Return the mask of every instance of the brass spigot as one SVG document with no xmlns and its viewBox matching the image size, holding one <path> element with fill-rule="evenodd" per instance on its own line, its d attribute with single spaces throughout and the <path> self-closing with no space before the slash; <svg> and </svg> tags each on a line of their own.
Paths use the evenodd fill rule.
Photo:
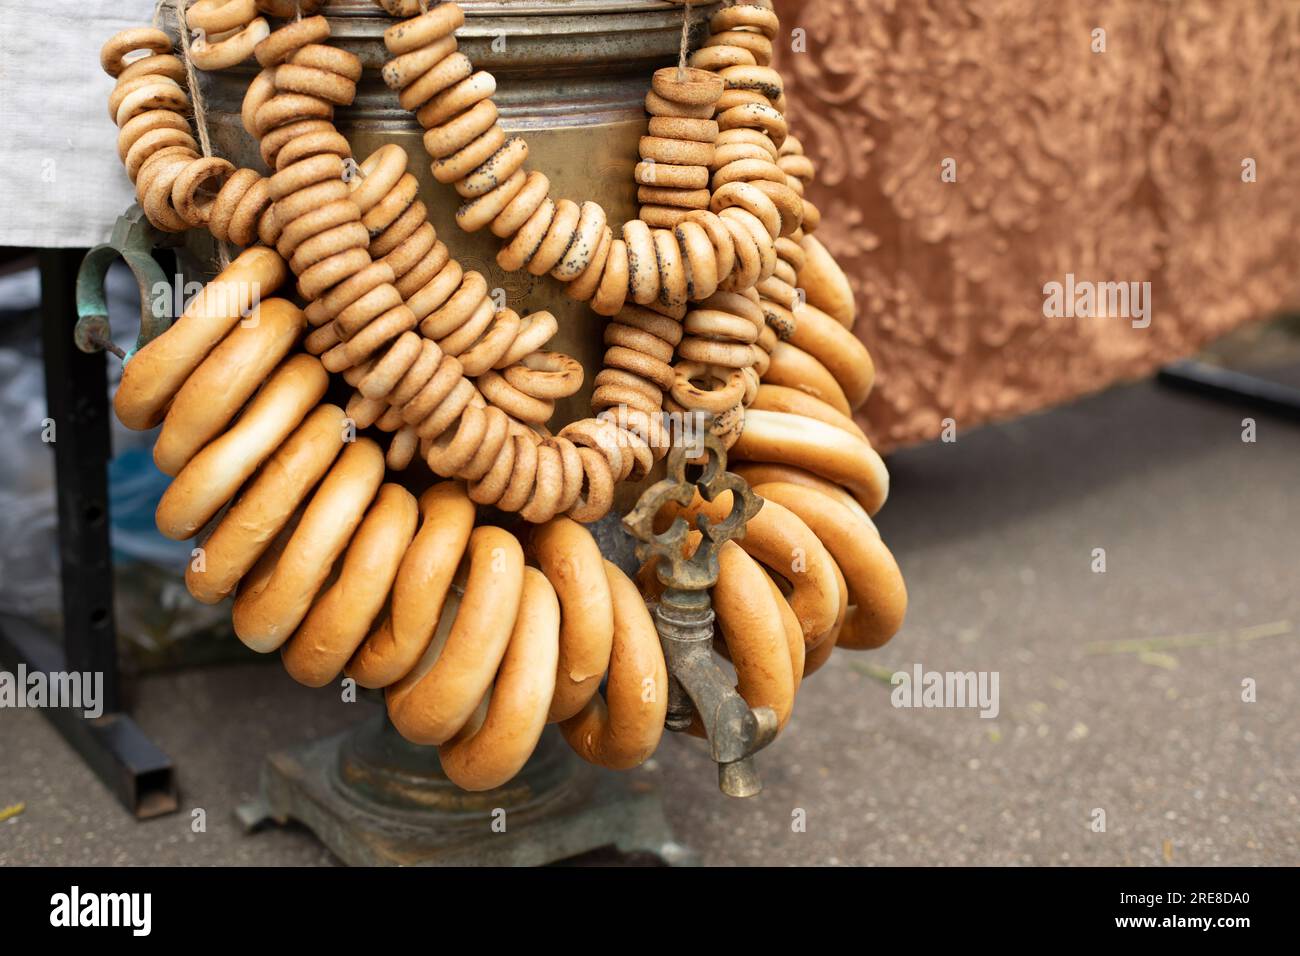
<svg viewBox="0 0 1300 956">
<path fill-rule="evenodd" d="M 710 744 L 712 758 L 718 765 L 720 790 L 731 797 L 755 796 L 763 787 L 753 763 L 753 755 L 774 740 L 778 728 L 776 714 L 770 707 L 750 708 L 718 665 L 713 653 L 714 615 L 709 589 L 715 585 L 719 574 L 718 552 L 726 541 L 743 537 L 746 524 L 763 505 L 742 478 L 726 471 L 726 454 L 717 438 L 706 432 L 698 457 L 689 460 L 685 444 L 675 444 L 667 457 L 667 477 L 648 488 L 622 522 L 638 542 L 636 554 L 642 562 L 657 556 L 656 574 L 665 591 L 652 610 L 670 674 L 666 727 L 674 731 L 685 731 L 698 719 Z M 654 534 L 654 517 L 670 501 L 689 507 L 697 491 L 708 502 L 726 490 L 732 493 L 732 509 L 725 519 L 715 524 L 702 513 L 695 520 L 701 539 L 693 554 L 686 554 L 691 525 L 679 514 L 663 533 Z M 687 465 L 702 469 L 697 480 L 687 478 Z"/>
</svg>

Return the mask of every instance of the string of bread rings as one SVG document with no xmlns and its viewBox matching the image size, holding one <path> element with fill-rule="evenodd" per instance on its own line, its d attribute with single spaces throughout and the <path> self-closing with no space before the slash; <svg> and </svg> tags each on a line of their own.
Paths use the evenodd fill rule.
<svg viewBox="0 0 1300 956">
<path fill-rule="evenodd" d="M 491 97 L 496 83 L 455 50 L 460 8 L 392 0 L 381 7 L 411 19 L 388 30 L 384 79 L 419 116 L 436 175 L 465 199 L 456 219 L 468 231 L 488 227 L 505 241 L 498 262 L 565 281 L 567 293 L 611 317 L 590 418 L 547 432 L 554 401 L 579 389 L 583 370 L 572 358 L 544 350 L 557 325 L 549 312 L 522 316 L 493 302 L 481 275 L 463 270 L 434 232 L 401 148 L 387 145 L 356 165 L 332 114 L 353 99 L 361 62 L 328 44 L 329 22 L 287 3 L 199 0 L 185 15 L 213 50 L 252 31 L 258 14 L 296 17 L 249 48 L 262 66 L 241 111 L 271 176 L 202 154 L 187 117 L 186 65 L 162 30 L 125 30 L 106 43 L 100 61 L 117 83 L 110 99 L 120 155 L 149 219 L 170 232 L 206 226 L 217 239 L 246 247 L 165 333 L 130 357 L 114 405 L 131 428 L 161 426 L 154 459 L 173 480 L 157 510 L 160 531 L 179 540 L 206 534 L 186 584 L 202 602 L 234 597 L 235 632 L 255 651 L 279 651 L 294 678 L 317 687 L 345 675 L 385 691 L 391 720 L 409 740 L 437 745 L 449 777 L 468 790 L 498 786 L 520 769 L 550 721 L 585 759 L 608 767 L 634 767 L 653 752 L 663 730 L 667 677 L 654 626 L 637 585 L 605 560 L 582 524 L 608 511 L 616 482 L 645 475 L 668 449 L 661 411 L 701 411 L 732 451 L 735 467 L 768 501 L 742 544 L 725 547 L 714 597 L 721 646 L 735 664 L 741 696 L 788 719 L 798 685 L 839 646 L 877 647 L 898 629 L 907 601 L 900 574 L 870 519 L 888 494 L 885 468 L 849 415 L 869 394 L 875 369 L 854 335 L 852 289 L 811 232 L 820 216 L 801 194 L 814 169 L 783 125 L 784 97 L 769 60 L 777 23 L 766 1 L 726 7 L 710 18 L 711 35 L 685 72 L 660 70 L 646 101 L 651 122 L 637 169 L 641 215 L 615 235 L 599 205 L 550 199 L 546 176 L 524 170 L 527 144 L 500 131 Z M 522 539 L 496 526 L 475 527 L 475 504 L 493 504 L 538 526 Z M 408 467 L 417 453 L 443 481 L 416 497 L 384 474 Z M 333 372 L 354 388 L 345 408 L 323 401 Z M 292 277 L 306 309 L 246 292 L 272 293 Z M 782 556 L 792 547 L 813 558 L 797 571 Z M 356 428 L 392 434 L 386 453 Z M 215 61 L 192 45 L 189 61 Z"/>
</svg>

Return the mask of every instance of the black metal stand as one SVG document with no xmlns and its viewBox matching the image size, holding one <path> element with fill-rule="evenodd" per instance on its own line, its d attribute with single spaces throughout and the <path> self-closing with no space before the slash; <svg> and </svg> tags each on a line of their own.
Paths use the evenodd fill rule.
<svg viewBox="0 0 1300 956">
<path fill-rule="evenodd" d="M 1219 367 L 1195 360 L 1186 360 L 1171 364 L 1158 373 L 1157 381 L 1165 385 L 1179 388 L 1221 400 L 1231 401 L 1250 406 L 1272 414 L 1300 420 L 1300 388 L 1245 373 Z"/>
<path fill-rule="evenodd" d="M 107 464 L 111 453 L 105 353 L 84 353 L 75 346 L 73 332 L 77 316 L 75 281 L 84 250 L 42 250 L 41 255 L 43 361 L 49 417 L 54 421 L 63 622 L 63 640 L 13 618 L 0 618 L 0 659 L 15 667 L 22 665 L 30 672 L 87 672 L 103 674 L 103 716 L 86 720 L 81 711 L 47 708 L 44 714 L 127 809 L 140 819 L 174 812 L 178 805 L 172 762 L 122 710 L 114 621 L 113 574 L 108 515 Z"/>
</svg>

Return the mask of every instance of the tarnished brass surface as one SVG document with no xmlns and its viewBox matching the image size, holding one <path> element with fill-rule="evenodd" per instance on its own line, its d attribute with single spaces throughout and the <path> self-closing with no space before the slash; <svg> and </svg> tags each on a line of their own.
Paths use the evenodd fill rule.
<svg viewBox="0 0 1300 956">
<path fill-rule="evenodd" d="M 525 132 L 530 147 L 529 166 L 550 177 L 553 196 L 600 202 L 615 227 L 638 212 L 632 175 L 645 125 L 643 102 L 654 69 L 677 61 L 683 8 L 657 0 L 527 0 L 523 2 L 465 2 L 466 24 L 458 32 L 461 48 L 479 68 L 493 72 L 499 86 L 494 97 L 506 132 Z M 405 148 L 436 232 L 463 266 L 484 273 L 490 288 L 504 288 L 509 305 L 522 313 L 546 308 L 557 316 L 561 328 L 549 347 L 575 356 L 588 372 L 582 391 L 558 403 L 552 428 L 590 414 L 591 381 L 601 366 L 604 319 L 563 294 L 563 284 L 548 277 L 503 273 L 494 261 L 501 242 L 487 231 L 466 235 L 454 222 L 459 198 L 452 188 L 433 181 L 417 121 L 382 83 L 378 72 L 387 58 L 381 34 L 393 22 L 370 0 L 335 0 L 322 8 L 333 28 L 331 43 L 359 55 L 366 69 L 354 106 L 337 110 L 335 124 L 349 139 L 358 160 L 389 142 Z M 251 62 L 237 69 L 203 75 L 202 85 L 215 152 L 239 164 L 265 171 L 253 140 L 240 125 L 239 106 L 257 65 Z M 717 4 L 701 4 L 690 11 L 697 33 Z"/>
</svg>

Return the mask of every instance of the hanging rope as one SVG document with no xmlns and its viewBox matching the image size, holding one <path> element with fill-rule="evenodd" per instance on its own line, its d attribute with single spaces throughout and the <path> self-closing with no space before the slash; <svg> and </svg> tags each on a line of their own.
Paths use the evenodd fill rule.
<svg viewBox="0 0 1300 956">
<path fill-rule="evenodd" d="M 206 115 L 206 105 L 199 84 L 196 70 L 190 56 L 191 48 L 189 30 L 184 11 L 185 0 L 173 0 L 181 42 L 184 63 L 186 71 L 188 91 L 194 112 L 194 122 L 198 135 L 203 155 L 206 159 L 213 155 Z M 220 267 L 223 272 L 230 264 L 230 256 L 225 242 L 217 241 L 217 256 Z M 158 8 L 161 8 L 163 0 L 159 0 Z M 155 16 L 159 15 L 156 8 Z"/>
<path fill-rule="evenodd" d="M 685 73 L 687 62 L 689 41 L 691 0 L 687 0 L 683 5 L 683 18 L 680 41 L 678 71 L 678 81 L 685 80 Z"/>
</svg>

